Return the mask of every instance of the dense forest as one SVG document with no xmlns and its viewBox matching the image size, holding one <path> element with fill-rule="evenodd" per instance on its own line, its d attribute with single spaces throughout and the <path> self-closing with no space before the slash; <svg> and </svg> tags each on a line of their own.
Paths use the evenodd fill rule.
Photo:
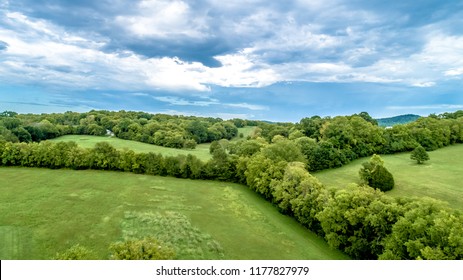
<svg viewBox="0 0 463 280">
<path fill-rule="evenodd" d="M 334 191 L 327 189 L 309 172 L 342 166 L 355 159 L 380 154 L 388 154 L 410 151 L 421 145 L 428 151 L 463 142 L 463 111 L 422 117 L 411 123 L 396 125 L 390 128 L 383 128 L 365 112 L 349 116 L 325 117 L 315 116 L 304 118 L 297 123 L 270 123 L 237 119 L 226 121 L 221 119 L 147 114 L 142 112 L 127 112 L 91 111 L 87 113 L 68 112 L 61 114 L 22 114 L 6 111 L 0 114 L 0 164 L 4 166 L 15 166 L 123 171 L 182 178 L 219 180 L 242 183 L 276 205 L 282 213 L 292 216 L 301 224 L 325 238 L 330 245 L 343 251 L 355 259 L 463 259 L 463 215 L 436 200 L 412 198 L 393 198 L 366 183 L 362 185 L 353 184 L 345 189 Z M 74 142 L 51 142 L 45 140 L 69 134 L 107 135 L 112 133 L 117 137 L 170 147 L 192 149 L 199 143 L 210 142 L 211 161 L 204 162 L 191 155 L 170 157 L 152 153 L 136 153 L 130 150 L 117 150 L 107 143 L 99 143 L 92 149 L 81 148 Z M 227 141 L 237 136 L 239 127 L 255 126 L 254 132 L 248 138 L 232 142 Z"/>
</svg>

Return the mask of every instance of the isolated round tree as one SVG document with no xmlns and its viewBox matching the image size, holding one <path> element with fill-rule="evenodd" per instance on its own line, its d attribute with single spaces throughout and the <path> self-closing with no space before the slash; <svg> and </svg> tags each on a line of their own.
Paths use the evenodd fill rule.
<svg viewBox="0 0 463 280">
<path fill-rule="evenodd" d="M 418 164 L 421 164 L 430 159 L 429 155 L 428 154 L 424 148 L 420 145 L 421 146 L 417 146 L 412 152 L 410 157 L 412 160 L 416 160 Z"/>
</svg>

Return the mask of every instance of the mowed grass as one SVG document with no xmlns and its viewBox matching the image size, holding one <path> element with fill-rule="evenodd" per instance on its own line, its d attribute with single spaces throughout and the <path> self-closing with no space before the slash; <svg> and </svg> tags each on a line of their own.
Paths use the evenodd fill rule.
<svg viewBox="0 0 463 280">
<path fill-rule="evenodd" d="M 136 141 L 120 139 L 116 137 L 97 136 L 81 135 L 65 135 L 48 141 L 74 141 L 80 146 L 86 148 L 93 148 L 97 142 L 107 142 L 117 149 L 128 149 L 138 153 L 147 153 L 151 152 L 155 153 L 159 153 L 165 156 L 169 156 L 186 155 L 190 154 L 194 155 L 203 161 L 207 161 L 212 157 L 209 152 L 210 143 L 200 144 L 194 149 L 179 149 L 164 147 Z"/>
<path fill-rule="evenodd" d="M 381 155 L 387 169 L 393 174 L 395 182 L 395 188 L 387 193 L 396 197 L 422 197 L 426 196 L 448 202 L 450 206 L 456 209 L 463 210 L 463 144 L 446 147 L 435 151 L 429 152 L 430 160 L 420 165 L 410 159 L 410 153 L 404 153 L 392 155 Z M 369 160 L 369 158 L 364 158 L 355 161 L 343 167 L 314 173 L 317 178 L 328 187 L 337 188 L 341 188 L 350 183 L 359 183 L 359 177 L 358 173 L 362 163 Z"/>
<path fill-rule="evenodd" d="M 232 142 L 242 140 L 247 138 L 247 137 L 252 135 L 254 131 L 257 127 L 255 126 L 244 126 L 246 127 L 238 128 L 238 135 L 231 139 Z M 240 134 L 243 134 L 243 137 L 239 137 Z"/>
<path fill-rule="evenodd" d="M 159 153 L 165 156 L 169 156 L 186 155 L 190 154 L 194 155 L 201 160 L 205 162 L 212 158 L 212 156 L 209 151 L 210 143 L 205 143 L 197 145 L 195 149 L 178 149 L 159 146 L 141 142 L 121 139 L 114 137 L 101 136 L 79 135 L 67 135 L 48 140 L 51 141 L 75 141 L 80 147 L 87 148 L 93 148 L 97 142 L 107 142 L 117 149 L 121 150 L 128 149 L 138 153 L 147 153 L 151 152 L 155 153 Z M 234 137 L 230 142 L 235 142 L 243 139 L 252 134 L 256 127 L 247 126 L 242 128 L 238 128 L 238 136 Z M 241 132 L 243 134 L 243 138 L 238 137 Z"/>
<path fill-rule="evenodd" d="M 275 207 L 242 185 L 223 182 L 177 179 L 118 172 L 58 170 L 8 167 L 0 170 L 0 259 L 50 259 L 76 244 L 92 249 L 100 260 L 109 258 L 108 248 L 111 243 L 127 239 L 154 236 L 175 249 L 178 259 L 343 259 L 347 258 L 343 253 L 329 248 L 324 240 L 302 227 L 294 220 L 278 212 Z"/>
</svg>

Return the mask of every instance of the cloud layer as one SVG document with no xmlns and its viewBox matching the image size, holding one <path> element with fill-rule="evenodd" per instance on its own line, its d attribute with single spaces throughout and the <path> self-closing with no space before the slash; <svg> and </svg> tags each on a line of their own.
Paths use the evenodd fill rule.
<svg viewBox="0 0 463 280">
<path fill-rule="evenodd" d="M 463 29 L 463 4 L 459 1 L 426 0 L 419 3 L 398 1 L 393 4 L 382 1 L 299 0 L 287 1 L 272 1 L 154 0 L 123 1 L 17 0 L 0 3 L 0 82 L 12 85 L 39 86 L 47 89 L 69 91 L 116 91 L 137 92 L 154 96 L 156 101 L 182 106 L 239 108 L 251 111 L 268 110 L 270 106 L 259 100 L 243 100 L 243 89 L 266 89 L 274 85 L 287 82 L 390 85 L 406 88 L 434 88 L 452 83 L 460 86 L 463 75 Z M 225 101 L 218 96 L 217 89 L 237 89 L 237 99 Z M 190 96 L 201 96 L 209 100 L 195 101 Z"/>
</svg>

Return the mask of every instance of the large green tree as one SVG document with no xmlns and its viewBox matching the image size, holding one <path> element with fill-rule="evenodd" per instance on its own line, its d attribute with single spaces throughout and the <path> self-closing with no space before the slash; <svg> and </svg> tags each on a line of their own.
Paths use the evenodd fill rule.
<svg viewBox="0 0 463 280">
<path fill-rule="evenodd" d="M 430 158 L 428 154 L 424 148 L 420 145 L 419 144 L 411 153 L 410 158 L 413 160 L 417 161 L 418 164 L 421 164 L 430 159 Z"/>
<path fill-rule="evenodd" d="M 382 241 L 390 234 L 395 223 L 403 213 L 403 207 L 392 198 L 377 190 L 363 186 L 352 185 L 345 189 L 339 190 L 328 201 L 322 211 L 318 213 L 317 217 L 320 222 L 328 244 L 345 252 L 356 259 L 375 259 L 382 253 L 383 249 Z"/>
<path fill-rule="evenodd" d="M 380 259 L 420 259 L 459 260 L 463 259 L 463 219 L 461 215 L 452 211 L 443 203 L 430 198 L 415 199 L 406 206 L 407 210 L 403 216 L 393 225 L 391 234 L 383 241 L 385 247 Z"/>
</svg>

